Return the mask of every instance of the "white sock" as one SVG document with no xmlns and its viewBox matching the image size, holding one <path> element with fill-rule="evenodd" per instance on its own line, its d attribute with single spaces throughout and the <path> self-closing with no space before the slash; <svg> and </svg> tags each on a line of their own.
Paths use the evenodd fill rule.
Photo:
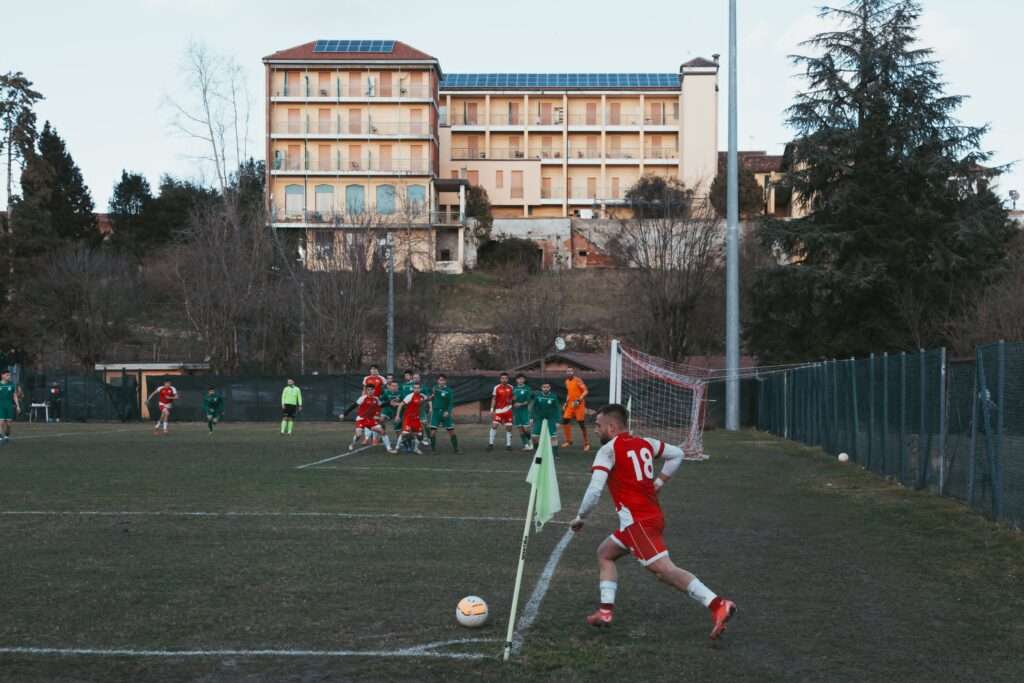
<svg viewBox="0 0 1024 683">
<path fill-rule="evenodd" d="M 384 447 L 388 450 L 391 450 L 390 440 L 389 436 L 385 433 L 381 436 Z"/>
<path fill-rule="evenodd" d="M 599 582 L 600 596 L 600 602 L 603 604 L 614 604 L 617 587 L 617 581 L 603 580 Z"/>
<path fill-rule="evenodd" d="M 489 431 L 489 444 L 492 445 L 494 444 L 496 435 L 496 431 L 493 426 L 492 426 L 490 430 Z"/>
<path fill-rule="evenodd" d="M 512 436 L 510 431 L 506 431 L 506 446 L 511 446 L 512 440 Z"/>
<path fill-rule="evenodd" d="M 717 597 L 715 593 L 705 586 L 700 580 L 695 577 L 687 587 L 687 592 L 690 598 L 701 603 L 706 607 Z"/>
<path fill-rule="evenodd" d="M 168 427 L 168 423 L 164 421 L 163 426 L 163 431 L 167 431 Z"/>
</svg>

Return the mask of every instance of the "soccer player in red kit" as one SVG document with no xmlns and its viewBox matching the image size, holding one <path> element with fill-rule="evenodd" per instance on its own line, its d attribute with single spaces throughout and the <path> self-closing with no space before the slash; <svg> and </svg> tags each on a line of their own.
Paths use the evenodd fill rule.
<svg viewBox="0 0 1024 683">
<path fill-rule="evenodd" d="M 154 396 L 158 396 L 158 403 L 160 414 L 157 422 L 154 428 L 154 434 L 159 434 L 162 427 L 162 434 L 167 435 L 169 418 L 173 402 L 178 398 L 178 393 L 169 380 L 164 382 L 162 386 L 152 392 L 147 399 L 147 402 L 153 399 Z"/>
<path fill-rule="evenodd" d="M 493 450 L 497 430 L 499 426 L 504 425 L 506 432 L 506 450 L 512 450 L 511 439 L 513 423 L 513 412 L 514 390 L 509 381 L 509 374 L 503 371 L 499 377 L 499 384 L 495 386 L 492 392 L 491 410 L 492 418 L 492 423 L 489 434 L 489 443 L 487 447 L 488 452 Z"/>
<path fill-rule="evenodd" d="M 683 458 L 683 450 L 655 439 L 637 437 L 627 432 L 628 413 L 623 406 L 615 404 L 602 407 L 597 413 L 597 430 L 603 444 L 596 455 L 592 468 L 592 479 L 571 528 L 577 532 L 584 526 L 584 520 L 597 504 L 607 482 L 619 519 L 619 528 L 598 547 L 600 607 L 585 620 L 594 627 L 608 626 L 612 623 L 617 580 L 616 561 L 630 552 L 661 581 L 687 594 L 710 610 L 713 622 L 710 639 L 718 639 L 725 630 L 727 622 L 737 611 L 735 603 L 716 595 L 691 573 L 675 565 L 670 558 L 662 536 L 664 518 L 658 499 L 661 488 L 677 470 Z M 664 459 L 660 473 L 654 477 L 654 460 Z"/>
<path fill-rule="evenodd" d="M 382 438 L 386 449 L 390 450 L 390 439 L 385 433 L 380 422 L 381 404 L 375 393 L 375 387 L 371 384 L 365 384 L 363 393 L 356 401 L 357 406 L 355 432 L 349 447 L 350 451 L 354 450 L 356 442 L 362 437 L 364 444 L 371 443 L 375 445 L 379 444 Z"/>
<path fill-rule="evenodd" d="M 401 422 L 402 430 L 395 448 L 388 452 L 396 453 L 401 442 L 414 435 L 415 445 L 414 454 L 422 454 L 420 443 L 423 437 L 423 429 L 421 417 L 421 409 L 423 405 L 430 405 L 426 401 L 429 397 L 422 393 L 420 383 L 417 381 L 412 383 L 412 391 L 403 398 L 399 408 L 399 412 L 395 422 Z"/>
<path fill-rule="evenodd" d="M 363 386 L 370 385 L 373 387 L 375 397 L 380 398 L 386 383 L 386 381 L 384 377 L 380 375 L 378 366 L 374 365 L 371 365 L 369 371 L 370 374 L 363 379 Z"/>
</svg>

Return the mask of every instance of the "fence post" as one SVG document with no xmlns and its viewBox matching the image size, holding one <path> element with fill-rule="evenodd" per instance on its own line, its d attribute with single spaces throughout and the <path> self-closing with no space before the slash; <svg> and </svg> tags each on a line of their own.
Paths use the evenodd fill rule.
<svg viewBox="0 0 1024 683">
<path fill-rule="evenodd" d="M 882 355 L 882 417 L 881 470 L 883 476 L 888 476 L 887 456 L 887 452 L 889 444 L 888 435 L 889 403 L 888 376 L 888 354 L 887 352 Z"/>
<path fill-rule="evenodd" d="M 920 407 L 920 422 L 918 442 L 918 470 L 915 488 L 920 489 L 925 487 L 926 483 L 928 461 L 930 454 L 930 431 L 927 422 L 927 381 L 926 354 L 924 349 L 919 349 L 920 395 L 919 399 Z M 929 434 L 926 438 L 926 430 Z"/>
<path fill-rule="evenodd" d="M 907 390 L 906 381 L 906 365 L 907 355 L 905 351 L 900 353 L 900 418 L 899 441 L 898 457 L 899 479 L 901 483 L 905 483 L 906 479 L 905 465 L 906 461 L 905 443 L 906 441 L 906 394 Z"/>
<path fill-rule="evenodd" d="M 874 444 L 875 401 L 875 353 L 869 355 L 868 367 L 869 379 L 868 383 L 869 387 L 869 411 L 868 434 L 868 445 L 866 465 L 866 469 L 871 470 L 873 464 Z"/>
<path fill-rule="evenodd" d="M 975 479 L 976 473 L 975 468 L 977 427 L 979 416 L 979 411 L 978 394 L 979 390 L 977 364 L 977 358 L 978 352 L 976 349 L 976 355 L 975 362 L 976 366 L 973 375 L 971 409 L 971 428 L 969 440 L 968 483 L 968 504 L 973 508 L 975 501 Z"/>
<path fill-rule="evenodd" d="M 940 353 L 939 392 L 938 402 L 939 414 L 938 436 L 939 474 L 939 495 L 945 495 L 947 463 L 946 458 L 946 442 L 948 397 L 947 396 L 948 389 L 947 360 L 946 347 L 941 347 Z"/>
<path fill-rule="evenodd" d="M 995 513 L 997 520 L 1002 519 L 1002 476 L 1001 455 L 1003 451 L 1004 433 L 1005 398 L 1006 368 L 1006 344 L 1004 340 L 999 340 L 998 345 L 997 398 L 997 438 L 995 442 L 995 448 L 993 462 L 993 480 L 992 484 Z"/>
<path fill-rule="evenodd" d="M 860 462 L 859 441 L 859 410 L 858 405 L 856 361 L 852 356 L 849 361 L 851 368 L 852 408 L 853 428 L 851 454 L 855 459 L 855 462 Z"/>
<path fill-rule="evenodd" d="M 784 439 L 789 439 L 788 402 L 788 378 L 789 372 L 785 370 L 782 374 L 783 413 L 782 417 L 783 421 L 782 435 Z"/>
</svg>

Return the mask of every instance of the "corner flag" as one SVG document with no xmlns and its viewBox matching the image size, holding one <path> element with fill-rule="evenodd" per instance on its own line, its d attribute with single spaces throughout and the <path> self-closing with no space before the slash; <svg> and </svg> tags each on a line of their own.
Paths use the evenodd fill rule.
<svg viewBox="0 0 1024 683">
<path fill-rule="evenodd" d="M 534 512 L 534 520 L 537 532 L 541 530 L 544 524 L 553 518 L 561 509 L 560 495 L 554 463 L 554 457 L 547 420 L 543 421 L 541 429 L 541 435 L 535 457 L 527 476 L 526 481 L 536 487 L 536 500 Z"/>
</svg>

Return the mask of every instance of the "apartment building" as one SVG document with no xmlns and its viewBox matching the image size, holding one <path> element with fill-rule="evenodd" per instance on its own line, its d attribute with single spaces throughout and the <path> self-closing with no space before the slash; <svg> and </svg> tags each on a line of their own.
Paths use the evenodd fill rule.
<svg viewBox="0 0 1024 683">
<path fill-rule="evenodd" d="M 318 40 L 265 56 L 266 112 L 267 206 L 273 228 L 306 230 L 306 261 L 313 267 L 345 252 L 362 227 L 388 228 L 415 268 L 460 272 L 465 259 L 465 192 L 468 185 L 480 185 L 487 190 L 496 218 L 614 217 L 624 212 L 624 192 L 645 173 L 678 178 L 701 193 L 711 184 L 717 166 L 718 60 L 693 59 L 671 73 L 444 74 L 437 58 L 396 40 Z"/>
<path fill-rule="evenodd" d="M 399 265 L 410 259 L 416 268 L 461 271 L 463 231 L 458 199 L 466 181 L 438 181 L 439 158 L 438 105 L 441 69 L 436 58 L 398 41 L 318 40 L 271 54 L 263 59 L 266 75 L 267 208 L 273 228 L 306 230 L 306 262 L 313 267 L 350 259 L 353 239 L 365 239 L 365 228 L 390 230 L 400 252 Z M 437 191 L 444 189 L 456 197 L 451 212 L 438 211 Z M 371 255 L 377 251 L 367 243 Z"/>
<path fill-rule="evenodd" d="M 694 58 L 672 73 L 654 73 L 446 74 L 440 85 L 440 131 L 441 177 L 465 179 L 486 188 L 496 217 L 530 217 L 613 216 L 622 211 L 625 191 L 645 173 L 677 178 L 701 192 L 709 187 L 717 168 L 718 62 Z"/>
</svg>

